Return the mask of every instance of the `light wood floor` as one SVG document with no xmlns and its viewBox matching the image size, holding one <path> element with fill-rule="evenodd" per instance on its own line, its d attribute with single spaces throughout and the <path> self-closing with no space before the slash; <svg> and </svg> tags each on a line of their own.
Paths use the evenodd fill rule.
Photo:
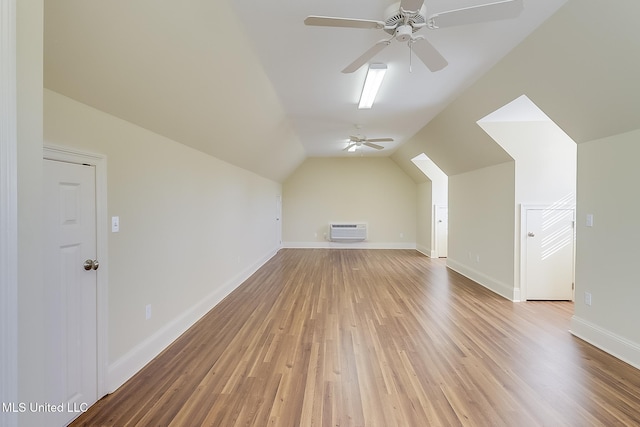
<svg viewBox="0 0 640 427">
<path fill-rule="evenodd" d="M 285 249 L 278 254 L 119 390 L 98 402 L 72 426 L 387 426 L 640 426 L 640 372 L 574 337 L 568 331 L 573 305 L 568 302 L 510 302 L 446 268 L 443 260 L 432 260 L 410 250 L 363 250 Z"/>
</svg>

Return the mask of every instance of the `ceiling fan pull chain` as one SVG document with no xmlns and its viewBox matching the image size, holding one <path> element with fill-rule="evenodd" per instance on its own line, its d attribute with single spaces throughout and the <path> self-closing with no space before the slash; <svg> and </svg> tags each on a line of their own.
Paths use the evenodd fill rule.
<svg viewBox="0 0 640 427">
<path fill-rule="evenodd" d="M 412 73 L 412 46 L 413 42 L 411 39 L 408 43 L 409 47 L 409 72 Z"/>
</svg>

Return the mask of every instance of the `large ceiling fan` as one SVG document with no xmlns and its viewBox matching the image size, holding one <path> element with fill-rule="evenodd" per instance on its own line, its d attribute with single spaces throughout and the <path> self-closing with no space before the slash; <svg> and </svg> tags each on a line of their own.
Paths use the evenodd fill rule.
<svg viewBox="0 0 640 427">
<path fill-rule="evenodd" d="M 400 42 L 407 42 L 408 46 L 429 69 L 434 72 L 442 69 L 448 65 L 447 61 L 429 41 L 422 35 L 413 34 L 424 27 L 435 29 L 505 19 L 515 18 L 520 14 L 523 8 L 523 0 L 505 0 L 427 15 L 427 8 L 423 0 L 403 0 L 387 8 L 384 21 L 321 16 L 308 16 L 304 21 L 306 25 L 315 26 L 340 27 L 368 29 L 381 29 L 392 36 L 379 41 L 344 69 L 342 73 L 352 73 L 357 70 L 385 48 L 395 39 Z"/>
<path fill-rule="evenodd" d="M 391 138 L 369 138 L 362 136 L 350 136 L 350 140 L 348 146 L 342 150 L 345 151 L 354 150 L 354 146 L 356 148 L 363 146 L 363 145 L 378 150 L 385 148 L 382 146 L 375 143 L 380 142 L 391 142 L 395 141 Z"/>
</svg>

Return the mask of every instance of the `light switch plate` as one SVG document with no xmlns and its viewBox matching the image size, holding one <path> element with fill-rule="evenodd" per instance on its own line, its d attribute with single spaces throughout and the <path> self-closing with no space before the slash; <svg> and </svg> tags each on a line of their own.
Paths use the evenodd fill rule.
<svg viewBox="0 0 640 427">
<path fill-rule="evenodd" d="M 593 214 L 587 214 L 586 217 L 586 226 L 589 227 L 593 227 Z"/>
<path fill-rule="evenodd" d="M 113 216 L 112 218 L 111 231 L 114 233 L 119 232 L 119 216 Z"/>
</svg>

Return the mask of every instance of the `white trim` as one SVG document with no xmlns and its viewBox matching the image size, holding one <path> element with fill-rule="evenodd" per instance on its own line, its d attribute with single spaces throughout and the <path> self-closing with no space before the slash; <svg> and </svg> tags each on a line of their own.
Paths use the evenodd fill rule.
<svg viewBox="0 0 640 427">
<path fill-rule="evenodd" d="M 432 250 L 424 245 L 416 244 L 416 250 L 428 257 L 433 258 L 437 258 L 437 254 L 435 250 Z"/>
<path fill-rule="evenodd" d="M 432 245 L 435 249 L 431 252 L 435 255 L 432 257 L 441 257 L 441 249 L 438 243 L 438 227 L 437 223 L 438 217 L 438 209 L 443 208 L 447 208 L 447 249 L 448 247 L 448 205 L 435 204 L 433 205 L 432 220 Z M 444 259 L 448 256 L 443 256 Z"/>
<path fill-rule="evenodd" d="M 514 288 L 505 283 L 490 277 L 476 270 L 454 260 L 450 258 L 447 258 L 447 267 L 468 278 L 482 286 L 503 297 L 512 301 L 514 301 L 515 296 L 515 292 Z"/>
<path fill-rule="evenodd" d="M 268 254 L 246 269 L 228 281 L 224 283 L 200 302 L 167 324 L 155 333 L 140 343 L 108 367 L 108 386 L 109 392 L 115 391 L 172 343 L 234 290 L 238 287 L 277 253 L 278 248 L 274 248 Z"/>
<path fill-rule="evenodd" d="M 520 255 L 519 264 L 519 284 L 514 295 L 514 301 L 518 302 L 522 301 L 526 301 L 527 290 L 526 272 L 527 262 L 526 264 L 527 254 L 526 250 L 527 232 L 527 214 L 528 210 L 572 210 L 575 225 L 575 204 L 520 204 L 520 214 L 519 251 Z M 575 284 L 575 226 L 574 224 L 573 257 L 573 280 Z M 575 288 L 574 293 L 572 300 L 575 300 Z"/>
<path fill-rule="evenodd" d="M 311 242 L 283 242 L 283 248 L 312 248 L 335 249 L 416 249 L 416 244 L 412 242 L 391 242 L 387 243 L 375 242 L 342 242 L 320 241 L 313 241 Z"/>
<path fill-rule="evenodd" d="M 599 348 L 617 358 L 633 366 L 640 370 L 640 345 L 592 323 L 574 315 L 571 320 L 570 332 L 575 336 Z"/>
<path fill-rule="evenodd" d="M 18 404 L 18 306 L 17 250 L 18 246 L 17 229 L 18 220 L 17 213 L 17 131 L 16 52 L 16 0 L 0 0 L 0 237 L 0 311 L 0 379 L 0 402 Z M 0 425 L 8 427 L 17 425 L 17 415 L 3 413 L 0 417 Z"/>
<path fill-rule="evenodd" d="M 282 195 L 278 194 L 276 197 L 276 238 L 278 243 L 278 247 L 282 247 Z"/>
<path fill-rule="evenodd" d="M 107 385 L 106 378 L 108 364 L 108 273 L 109 269 L 107 244 L 108 240 L 107 197 L 107 159 L 105 155 L 85 152 L 70 148 L 45 144 L 42 155 L 44 159 L 54 160 L 80 164 L 88 164 L 95 167 L 96 179 L 96 241 L 97 257 L 100 261 L 100 269 L 97 275 L 97 383 L 98 400 L 109 392 Z"/>
</svg>

